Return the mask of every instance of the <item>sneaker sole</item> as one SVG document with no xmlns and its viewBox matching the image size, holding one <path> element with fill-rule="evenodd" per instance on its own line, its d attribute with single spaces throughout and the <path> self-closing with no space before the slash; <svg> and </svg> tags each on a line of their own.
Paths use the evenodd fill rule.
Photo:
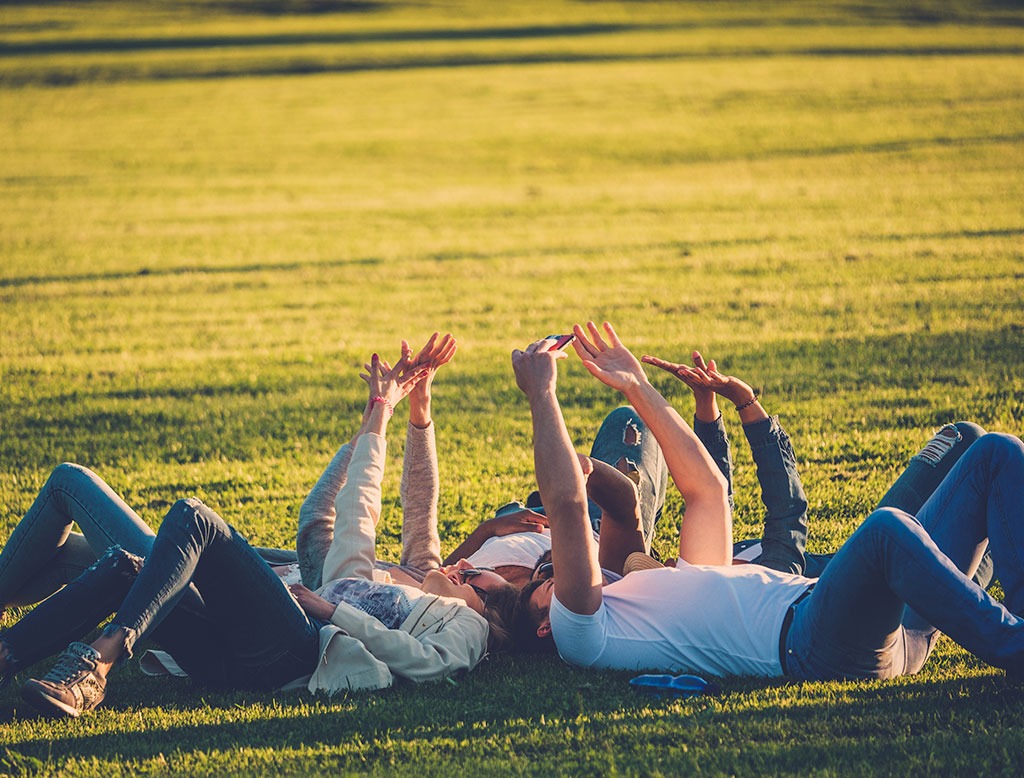
<svg viewBox="0 0 1024 778">
<path fill-rule="evenodd" d="M 52 718 L 77 718 L 80 714 L 79 710 L 49 695 L 44 687 L 36 685 L 30 680 L 21 687 L 22 698 L 39 712 Z"/>
</svg>

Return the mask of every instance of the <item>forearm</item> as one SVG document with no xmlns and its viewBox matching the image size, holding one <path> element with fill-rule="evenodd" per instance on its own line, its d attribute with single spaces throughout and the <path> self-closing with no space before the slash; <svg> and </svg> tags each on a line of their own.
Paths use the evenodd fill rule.
<svg viewBox="0 0 1024 778">
<path fill-rule="evenodd" d="M 409 396 L 410 408 L 409 420 L 411 424 L 421 429 L 428 427 L 431 423 L 432 419 L 431 410 L 431 396 L 429 391 L 421 391 L 418 386 Z"/>
<path fill-rule="evenodd" d="M 555 590 L 558 599 L 573 612 L 587 614 L 595 612 L 601 603 L 601 576 L 594 544 L 590 542 L 591 530 L 588 518 L 586 492 L 583 473 L 566 429 L 557 400 L 553 392 L 547 392 L 531 398 L 531 412 L 533 429 L 535 470 L 538 485 L 550 526 L 552 542 L 552 560 L 556 571 Z"/>
<path fill-rule="evenodd" d="M 488 529 L 488 525 L 484 522 L 471 532 L 458 547 L 445 557 L 443 564 L 452 564 L 463 558 L 467 558 L 480 549 L 484 542 L 494 536 Z"/>
<path fill-rule="evenodd" d="M 731 457 L 731 448 L 726 429 L 720 414 L 710 422 L 703 421 L 695 414 L 693 429 L 698 438 L 707 451 L 715 464 L 726 480 L 728 501 L 731 509 L 733 505 L 733 485 L 731 479 L 732 462 Z"/>
<path fill-rule="evenodd" d="M 693 564 L 728 564 L 731 559 L 732 545 L 731 516 L 728 505 L 726 480 L 703 445 L 678 413 L 656 389 L 647 382 L 640 382 L 626 393 L 627 398 L 657 439 L 662 449 L 669 472 L 686 502 L 686 516 L 680 532 L 680 557 Z"/>
<path fill-rule="evenodd" d="M 437 524 L 437 509 L 439 494 L 439 483 L 434 426 L 428 421 L 426 428 L 419 427 L 411 419 L 407 431 L 400 491 L 403 513 L 402 541 L 403 547 L 401 563 L 423 570 L 434 569 L 440 565 L 440 543 Z"/>
</svg>

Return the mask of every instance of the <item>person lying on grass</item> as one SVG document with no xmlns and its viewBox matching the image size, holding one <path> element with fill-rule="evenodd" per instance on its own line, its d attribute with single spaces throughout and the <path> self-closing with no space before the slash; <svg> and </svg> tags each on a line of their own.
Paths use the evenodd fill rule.
<svg viewBox="0 0 1024 778">
<path fill-rule="evenodd" d="M 715 396 L 720 395 L 735 405 L 755 464 L 765 510 L 763 538 L 737 541 L 733 544 L 733 564 L 758 564 L 782 572 L 800 573 L 810 578 L 818 578 L 834 553 L 805 553 L 808 525 L 806 500 L 791 441 L 777 416 L 769 416 L 756 392 L 741 379 L 720 373 L 714 360 L 706 363 L 701 353 L 694 351 L 693 367 L 646 355 L 643 361 L 671 373 L 691 388 L 695 403 L 693 430 L 726 480 L 730 509 L 732 505 L 732 459 L 726 428 Z M 877 507 L 895 507 L 914 515 L 965 451 L 986 431 L 970 421 L 944 425 L 924 446 L 882 498 Z M 660 567 L 656 559 L 643 559 L 632 544 L 622 553 L 610 540 L 597 550 L 605 584 L 618 579 L 626 570 L 608 570 L 631 555 L 631 566 Z M 537 641 L 528 610 L 520 609 L 515 629 L 517 645 L 528 650 L 552 650 L 551 641 Z M 523 603 L 529 600 L 533 590 L 553 574 L 549 535 L 547 551 L 536 560 L 530 579 L 521 595 Z M 986 552 L 973 579 L 984 588 L 992 581 L 991 559 Z M 594 472 L 587 479 L 588 498 L 593 490 Z"/>
<path fill-rule="evenodd" d="M 317 594 L 298 586 L 294 595 L 246 541 L 209 508 L 195 499 L 180 500 L 165 517 L 146 561 L 119 548 L 112 548 L 92 567 L 0 635 L 0 670 L 5 676 L 58 650 L 62 642 L 82 637 L 116 609 L 113 619 L 91 645 L 73 641 L 46 677 L 23 684 L 23 697 L 48 716 L 75 716 L 98 705 L 105 696 L 107 675 L 115 662 L 130 656 L 136 641 L 151 634 L 194 679 L 212 686 L 269 690 L 285 687 L 329 690 L 388 687 L 396 676 L 416 681 L 436 680 L 475 666 L 486 652 L 489 628 L 483 613 L 492 593 L 479 583 L 432 569 L 418 587 L 382 581 L 374 572 L 374 533 L 380 510 L 380 484 L 383 473 L 384 434 L 394 406 L 425 377 L 426 369 L 414 369 L 405 358 L 392 370 L 374 354 L 365 377 L 370 393 L 348 470 L 348 481 L 338 496 L 338 521 L 325 565 L 325 584 Z M 192 586 L 203 603 L 200 609 L 177 604 Z M 516 600 L 503 581 L 496 590 L 505 592 L 509 603 Z"/>
<path fill-rule="evenodd" d="M 892 507 L 875 510 L 859 527 L 817 579 L 774 571 L 759 565 L 732 565 L 731 523 L 725 480 L 694 433 L 649 382 L 641 365 L 606 322 L 602 330 L 592 323 L 575 329 L 577 354 L 594 377 L 625 395 L 657 437 L 674 481 L 688 492 L 686 517 L 681 525 L 677 566 L 632 572 L 617 583 L 602 587 L 597 555 L 587 536 L 585 471 L 572 449 L 556 396 L 558 354 L 541 340 L 511 354 L 515 377 L 531 408 L 536 473 L 551 529 L 555 576 L 534 591 L 529 602 L 540 638 L 551 639 L 564 660 L 584 667 L 804 679 L 887 678 L 920 671 L 941 631 L 986 662 L 1019 676 L 1024 666 L 1024 578 L 1024 443 L 1008 434 L 986 434 L 967 450 L 915 517 Z M 1007 595 L 1000 604 L 969 579 L 989 543 L 996 573 Z M 606 521 L 601 529 L 607 543 L 610 531 L 621 535 L 621 545 L 639 547 L 637 526 L 615 526 Z"/>
</svg>

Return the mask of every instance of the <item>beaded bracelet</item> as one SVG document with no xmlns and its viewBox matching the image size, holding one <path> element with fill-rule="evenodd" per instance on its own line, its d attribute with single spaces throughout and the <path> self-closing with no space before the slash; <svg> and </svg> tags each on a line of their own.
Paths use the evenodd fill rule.
<svg viewBox="0 0 1024 778">
<path fill-rule="evenodd" d="M 753 397 L 753 398 L 741 405 L 734 406 L 737 411 L 741 411 L 759 401 L 759 397 L 756 392 Z"/>
<path fill-rule="evenodd" d="M 389 419 L 393 415 L 394 411 L 393 407 L 389 400 L 383 396 L 377 395 L 372 398 L 371 404 L 382 403 L 385 407 L 387 411 Z"/>
</svg>

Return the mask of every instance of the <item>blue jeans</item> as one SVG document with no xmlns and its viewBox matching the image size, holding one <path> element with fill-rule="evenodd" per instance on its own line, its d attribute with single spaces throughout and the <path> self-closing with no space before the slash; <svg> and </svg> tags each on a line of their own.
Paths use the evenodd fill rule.
<svg viewBox="0 0 1024 778">
<path fill-rule="evenodd" d="M 608 414 L 597 432 L 589 456 L 617 468 L 636 482 L 640 499 L 641 522 L 645 545 L 649 548 L 664 505 L 667 488 L 668 470 L 659 444 L 634 409 L 629 406 L 621 406 Z M 599 533 L 601 514 L 601 508 L 591 501 L 589 507 L 592 526 Z"/>
<path fill-rule="evenodd" d="M 835 555 L 808 598 L 796 605 L 786 643 L 785 674 L 801 679 L 888 678 L 921 670 L 940 631 L 989 664 L 1017 673 L 1024 671 L 1024 605 L 1024 445 L 1017 437 L 988 433 L 971 446 L 915 516 L 889 506 L 875 510 Z M 990 548 L 995 571 L 1007 595 L 1001 605 L 971 579 L 986 548 Z"/>
<path fill-rule="evenodd" d="M 808 530 L 807 503 L 790 440 L 776 416 L 743 427 L 750 446 L 766 511 L 761 555 L 755 562 L 780 571 L 798 573 L 811 578 L 818 578 L 834 555 L 804 552 Z M 882 498 L 878 507 L 894 507 L 915 515 L 963 454 L 986 431 L 969 421 L 942 427 L 911 461 L 906 469 Z M 731 453 L 722 418 L 708 424 L 694 419 L 694 430 L 727 480 L 732 504 Z M 977 569 L 976 579 L 984 588 L 992 579 L 991 560 L 986 555 Z M 734 554 L 759 541 L 743 540 L 734 544 Z"/>
<path fill-rule="evenodd" d="M 151 528 L 99 477 L 89 469 L 65 462 L 54 469 L 37 497 L 0 552 L 0 606 L 32 604 L 48 596 L 93 564 L 107 548 L 117 545 L 139 556 L 147 556 L 155 536 Z M 78 525 L 83 534 L 71 532 L 73 523 Z"/>
<path fill-rule="evenodd" d="M 11 535 L 0 554 L 0 607 L 30 605 L 45 599 L 89 568 L 110 546 L 118 546 L 138 556 L 147 557 L 155 537 L 153 530 L 94 472 L 79 465 L 64 463 L 54 469 L 32 505 Z M 295 552 L 281 549 L 256 549 L 262 558 L 272 564 L 285 564 L 296 561 Z M 72 524 L 77 524 L 82 533 L 72 532 Z"/>
<path fill-rule="evenodd" d="M 117 613 L 103 634 L 126 630 L 125 648 L 129 656 L 136 641 L 148 635 L 168 651 L 195 680 L 211 685 L 238 688 L 272 689 L 312 672 L 318 659 L 320 622 L 308 619 L 279 578 L 239 534 L 199 500 L 183 500 L 176 503 L 163 520 L 147 561 L 114 547 L 81 576 L 0 635 L 19 667 L 30 664 L 81 637 L 116 609 Z M 192 584 L 202 601 L 181 601 Z"/>
</svg>

